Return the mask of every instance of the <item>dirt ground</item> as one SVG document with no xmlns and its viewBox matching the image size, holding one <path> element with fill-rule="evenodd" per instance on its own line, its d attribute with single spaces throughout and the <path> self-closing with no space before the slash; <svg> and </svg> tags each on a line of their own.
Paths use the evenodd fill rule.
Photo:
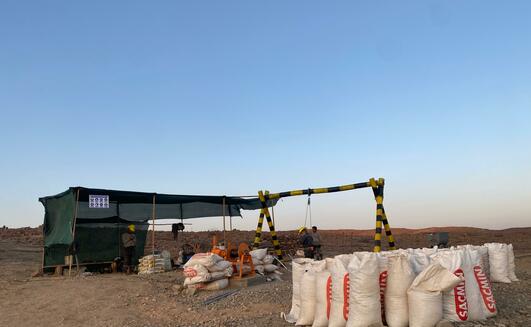
<svg viewBox="0 0 531 327">
<path fill-rule="evenodd" d="M 39 229 L 27 229 L 0 231 L 0 326 L 291 326 L 280 319 L 280 311 L 288 312 L 291 304 L 291 291 L 290 272 L 284 270 L 283 281 L 274 281 L 243 289 L 228 297 L 210 305 L 203 304 L 205 299 L 226 291 L 210 292 L 203 291 L 190 296 L 178 291 L 175 285 L 182 284 L 183 277 L 179 270 L 150 276 L 114 274 L 105 274 L 82 277 L 50 276 L 32 278 L 31 274 L 36 271 L 41 261 L 41 240 Z M 499 311 L 498 317 L 485 321 L 457 324 L 461 326 L 531 326 L 531 227 L 498 231 L 470 228 L 442 228 L 451 232 L 451 244 L 482 244 L 489 241 L 513 243 L 515 247 L 518 282 L 510 284 L 494 284 L 494 292 Z M 322 231 L 324 254 L 329 256 L 361 250 L 371 250 L 371 231 Z M 398 229 L 394 231 L 399 247 L 421 247 L 427 245 L 425 234 L 435 229 L 412 230 Z M 159 232 L 155 235 L 157 248 L 168 248 L 174 253 L 175 242 L 169 232 Z M 207 248 L 212 232 L 184 233 L 182 241 L 203 243 Z M 238 231 L 231 234 L 234 239 L 251 240 L 254 232 Z M 281 242 L 290 243 L 291 233 L 285 232 L 280 235 Z"/>
</svg>

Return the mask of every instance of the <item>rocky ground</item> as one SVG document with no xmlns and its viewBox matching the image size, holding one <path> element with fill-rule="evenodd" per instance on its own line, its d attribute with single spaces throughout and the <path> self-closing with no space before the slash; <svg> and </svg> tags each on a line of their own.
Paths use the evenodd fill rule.
<svg viewBox="0 0 531 327">
<path fill-rule="evenodd" d="M 209 292 L 203 291 L 190 296 L 178 288 L 184 278 L 179 270 L 150 276 L 108 274 L 70 278 L 49 276 L 32 278 L 31 273 L 37 270 L 41 260 L 40 230 L 27 228 L 0 232 L 0 326 L 189 326 L 290 326 L 280 318 L 280 313 L 289 311 L 291 303 L 291 290 L 290 273 L 284 270 L 283 281 L 274 281 L 243 289 L 232 295 L 207 306 L 203 302 L 212 296 L 228 291 Z M 518 282 L 510 284 L 494 284 L 494 291 L 499 310 L 498 316 L 483 322 L 462 323 L 457 326 L 531 326 L 531 239 L 531 228 L 491 231 L 471 228 L 444 228 L 451 232 L 452 244 L 480 244 L 491 241 L 512 242 L 515 246 Z M 371 249 L 371 231 L 323 231 L 324 253 L 329 255 Z M 417 247 L 426 246 L 426 233 L 434 230 L 404 230 L 396 229 L 395 234 L 400 247 Z M 156 248 L 167 248 L 175 252 L 175 242 L 169 232 L 158 232 L 156 236 Z M 186 233 L 186 242 L 199 242 L 208 247 L 212 233 Z M 252 239 L 254 232 L 238 231 L 231 234 L 235 241 Z M 281 239 L 288 243 L 293 237 L 293 232 L 282 232 Z"/>
</svg>

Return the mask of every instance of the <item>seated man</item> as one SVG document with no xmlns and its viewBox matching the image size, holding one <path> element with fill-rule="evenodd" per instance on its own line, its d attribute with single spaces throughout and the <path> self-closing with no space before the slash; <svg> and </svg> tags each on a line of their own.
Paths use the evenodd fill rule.
<svg viewBox="0 0 531 327">
<path fill-rule="evenodd" d="M 298 233 L 300 237 L 299 241 L 303 248 L 305 258 L 314 258 L 314 254 L 313 239 L 311 235 L 309 235 L 306 227 L 303 227 L 299 228 Z"/>
</svg>

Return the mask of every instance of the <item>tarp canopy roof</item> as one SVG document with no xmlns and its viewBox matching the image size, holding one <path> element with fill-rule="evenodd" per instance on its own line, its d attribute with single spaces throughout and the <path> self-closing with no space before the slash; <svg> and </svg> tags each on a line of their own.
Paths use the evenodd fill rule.
<svg viewBox="0 0 531 327">
<path fill-rule="evenodd" d="M 102 240 L 95 241 L 96 234 L 101 233 L 101 229 L 97 230 L 96 227 L 119 228 L 132 222 L 141 228 L 149 220 L 153 218 L 153 211 L 156 219 L 185 219 L 205 217 L 234 216 L 241 216 L 240 210 L 253 210 L 262 208 L 260 200 L 256 197 L 250 198 L 222 196 L 177 195 L 137 192 L 76 187 L 71 187 L 64 192 L 53 196 L 42 197 L 39 200 L 45 207 L 44 228 L 45 247 L 50 251 L 45 256 L 48 262 L 61 260 L 64 255 L 63 247 L 58 253 L 50 247 L 67 246 L 73 242 L 74 230 L 85 230 L 85 234 L 76 233 L 76 238 L 86 238 L 84 247 L 89 249 Z M 277 201 L 268 201 L 267 206 L 274 206 Z M 59 259 L 49 259 L 56 253 Z M 144 236 L 146 232 L 140 229 Z M 86 232 L 91 230 L 96 232 Z M 117 244 L 119 248 L 119 239 Z"/>
<path fill-rule="evenodd" d="M 48 204 L 63 198 L 76 197 L 79 190 L 79 202 L 77 206 L 77 219 L 102 219 L 117 218 L 129 221 L 145 221 L 152 218 L 153 212 L 153 201 L 155 205 L 155 219 L 185 219 L 205 217 L 228 216 L 241 216 L 240 210 L 255 210 L 261 208 L 261 203 L 258 197 L 248 198 L 228 196 L 178 195 L 139 192 L 75 187 L 71 187 L 66 191 L 53 196 L 42 197 L 38 200 L 47 208 Z M 102 207 L 95 207 L 88 204 L 90 196 L 106 196 L 109 204 Z M 269 200 L 267 206 L 274 206 L 277 202 Z"/>
<path fill-rule="evenodd" d="M 148 220 L 152 219 L 155 212 L 155 219 L 186 219 L 203 217 L 230 216 L 241 216 L 240 210 L 253 210 L 262 208 L 260 200 L 256 197 L 249 198 L 225 196 L 175 195 L 75 187 L 71 187 L 63 193 L 38 199 L 45 207 L 44 227 L 44 266 L 64 264 L 64 259 L 75 239 L 78 249 L 79 259 L 83 262 L 102 262 L 111 261 L 122 253 L 120 235 L 127 230 L 127 225 L 132 223 L 137 226 L 137 246 L 142 250 L 145 242 Z M 268 201 L 267 206 L 274 206 L 277 201 Z M 139 251 L 138 256 L 143 252 Z"/>
</svg>

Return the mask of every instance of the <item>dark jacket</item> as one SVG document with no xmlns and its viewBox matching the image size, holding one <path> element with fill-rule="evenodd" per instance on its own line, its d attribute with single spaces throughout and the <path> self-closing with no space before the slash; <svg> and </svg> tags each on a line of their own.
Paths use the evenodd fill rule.
<svg viewBox="0 0 531 327">
<path fill-rule="evenodd" d="M 307 234 L 303 234 L 300 238 L 300 242 L 303 247 L 309 247 L 313 246 L 313 239 L 311 235 Z"/>
<path fill-rule="evenodd" d="M 122 241 L 124 248 L 135 247 L 136 245 L 136 238 L 135 234 L 129 233 L 123 233 L 121 237 L 122 237 Z"/>
</svg>

